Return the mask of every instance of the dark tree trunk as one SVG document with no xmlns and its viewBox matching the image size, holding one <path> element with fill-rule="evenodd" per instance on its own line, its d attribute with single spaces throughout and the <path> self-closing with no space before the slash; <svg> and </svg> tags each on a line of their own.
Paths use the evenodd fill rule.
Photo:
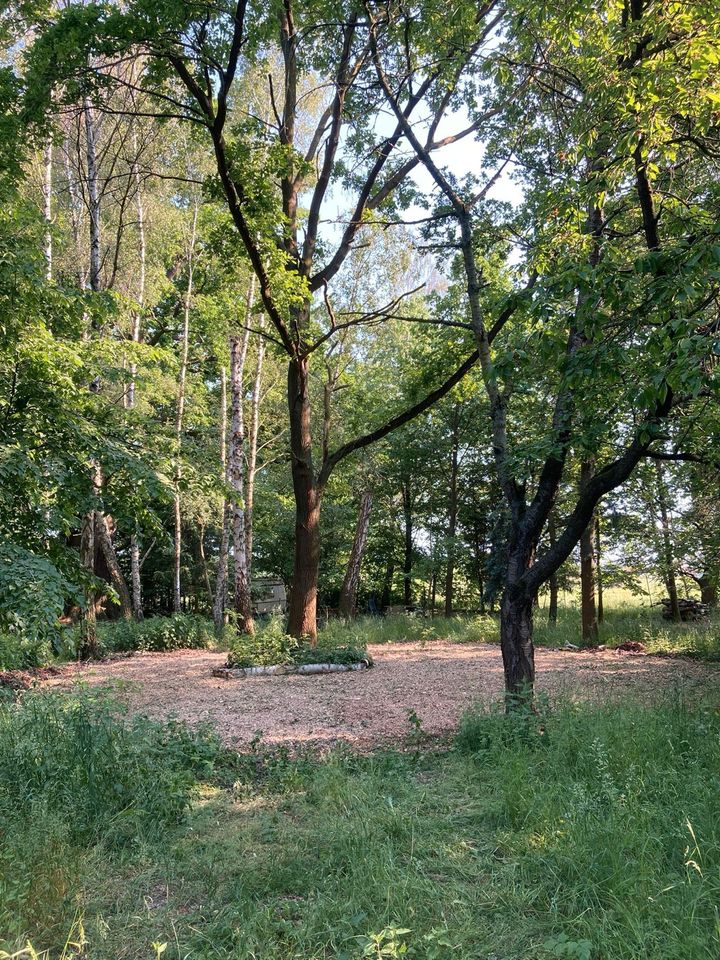
<svg viewBox="0 0 720 960">
<path fill-rule="evenodd" d="M 557 625 L 558 609 L 558 580 L 557 571 L 554 571 L 549 578 L 549 594 L 548 623 L 551 625 Z M 556 542 L 556 517 L 554 508 L 550 513 L 548 519 L 548 529 L 550 548 L 554 547 Z"/>
<path fill-rule="evenodd" d="M 361 497 L 354 539 L 339 599 L 339 609 L 340 615 L 346 618 L 353 617 L 356 613 L 357 596 L 360 580 L 361 566 L 366 544 L 372 503 L 372 494 L 370 490 L 365 490 Z"/>
<path fill-rule="evenodd" d="M 601 524 L 599 510 L 596 514 L 595 527 L 596 576 L 597 582 L 597 620 L 599 625 L 604 622 L 603 584 L 602 579 L 601 556 L 601 531 L 600 526 Z"/>
<path fill-rule="evenodd" d="M 704 574 L 702 576 L 695 578 L 701 592 L 701 602 L 712 608 L 717 607 L 718 601 L 718 594 L 716 582 L 708 576 Z"/>
<path fill-rule="evenodd" d="M 403 490 L 404 542 L 403 585 L 404 591 L 404 605 L 409 608 L 412 604 L 412 579 L 411 581 L 413 554 L 413 502 L 409 478 L 403 482 Z"/>
<path fill-rule="evenodd" d="M 671 619 L 676 622 L 681 622 L 681 617 L 678 599 L 674 557 L 666 488 L 663 468 L 660 460 L 655 461 L 657 488 L 657 497 L 661 521 L 663 552 L 663 572 L 670 602 Z"/>
<path fill-rule="evenodd" d="M 452 616 L 453 610 L 454 589 L 455 541 L 457 522 L 457 487 L 458 465 L 459 408 L 456 403 L 453 411 L 450 480 L 448 511 L 447 561 L 445 591 L 445 616 Z"/>
<path fill-rule="evenodd" d="M 310 403 L 307 358 L 290 361 L 288 369 L 288 396 L 292 476 L 296 510 L 295 525 L 295 544 L 293 577 L 289 608 L 288 631 L 293 637 L 308 637 L 314 643 L 317 637 L 317 591 L 319 567 L 319 525 L 321 497 L 313 469 L 310 421 Z"/>
<path fill-rule="evenodd" d="M 501 622 L 500 626 L 501 646 L 504 668 L 506 695 L 508 699 L 508 708 L 516 705 L 519 701 L 528 702 L 532 700 L 535 675 L 533 639 L 533 597 L 507 586 L 504 591 L 501 603 Z"/>
<path fill-rule="evenodd" d="M 386 569 L 385 577 L 383 583 L 380 602 L 381 609 L 385 608 L 389 605 L 392 594 L 392 587 L 395 568 L 395 565 L 393 561 L 389 559 Z"/>
<path fill-rule="evenodd" d="M 582 533 L 580 542 L 581 582 L 581 606 L 582 640 L 591 645 L 596 645 L 598 641 L 598 633 L 595 591 L 595 567 L 594 534 L 595 522 L 594 515 L 590 522 Z M 580 485 L 581 496 L 594 472 L 594 464 L 590 461 L 585 461 L 581 464 Z"/>
</svg>

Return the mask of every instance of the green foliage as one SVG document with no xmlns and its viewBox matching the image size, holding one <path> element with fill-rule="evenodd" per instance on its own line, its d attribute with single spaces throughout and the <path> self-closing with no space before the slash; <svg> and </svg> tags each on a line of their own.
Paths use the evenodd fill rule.
<svg viewBox="0 0 720 960">
<path fill-rule="evenodd" d="M 158 724 L 143 718 L 122 721 L 111 703 L 90 697 L 44 694 L 28 695 L 17 703 L 0 703 L 0 942 L 12 943 L 31 927 L 50 929 L 61 922 L 75 891 L 88 851 L 130 849 L 159 836 L 185 816 L 197 778 L 211 774 L 221 754 L 216 738 L 205 730 L 191 731 L 178 724 Z"/>
<path fill-rule="evenodd" d="M 508 718 L 498 710 L 474 710 L 463 720 L 455 751 L 288 757 L 255 752 L 233 763 L 207 737 L 146 722 L 120 727 L 101 703 L 34 697 L 3 713 L 0 794 L 2 815 L 11 825 L 0 866 L 11 951 L 21 936 L 60 952 L 79 910 L 92 960 L 152 956 L 153 941 L 182 956 L 251 958 L 399 956 L 420 960 L 502 956 L 517 958 L 704 960 L 717 954 L 720 943 L 715 908 L 720 891 L 720 714 L 710 705 L 671 698 L 643 706 L 626 700 L 603 706 L 559 704 L 535 714 Z M 192 790 L 192 777 L 211 778 L 199 795 Z M 20 877 L 33 877 L 18 897 Z M 187 818 L 186 799 L 198 798 Z"/>
<path fill-rule="evenodd" d="M 132 620 L 101 622 L 97 624 L 98 645 L 101 654 L 136 651 L 143 652 L 157 652 L 196 648 L 207 648 L 215 645 L 217 638 L 212 621 L 200 615 L 180 613 L 165 617 L 154 617 L 138 622 Z M 77 627 L 65 638 L 65 649 L 70 656 L 75 656 L 81 641 L 80 631 Z"/>
<path fill-rule="evenodd" d="M 499 625 L 495 618 L 482 615 L 445 617 L 439 616 L 433 618 L 410 614 L 396 614 L 383 617 L 367 616 L 348 621 L 331 620 L 319 631 L 319 642 L 327 638 L 338 644 L 360 645 L 411 642 L 429 642 L 443 640 L 462 643 L 495 642 L 499 641 Z"/>
<path fill-rule="evenodd" d="M 227 666 L 241 667 L 283 665 L 298 665 L 318 663 L 335 664 L 352 664 L 364 661 L 372 662 L 366 651 L 366 643 L 357 636 L 352 640 L 337 637 L 330 628 L 320 631 L 316 645 L 312 646 L 306 641 L 292 637 L 286 633 L 282 617 L 273 617 L 261 624 L 254 635 L 238 634 L 231 640 Z"/>
</svg>

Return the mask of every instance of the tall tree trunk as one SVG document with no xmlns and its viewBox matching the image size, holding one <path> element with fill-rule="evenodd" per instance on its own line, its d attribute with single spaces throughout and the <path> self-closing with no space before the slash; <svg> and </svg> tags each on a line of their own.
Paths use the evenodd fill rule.
<svg viewBox="0 0 720 960">
<path fill-rule="evenodd" d="M 581 536 L 580 543 L 581 583 L 581 606 L 582 640 L 591 645 L 596 645 L 598 641 L 598 632 L 595 593 L 595 567 L 594 534 L 595 522 L 593 517 Z M 594 472 L 594 465 L 592 461 L 583 461 L 581 465 L 580 482 L 580 490 L 581 494 L 585 489 Z"/>
<path fill-rule="evenodd" d="M 87 187 L 90 223 L 90 264 L 89 283 L 91 291 L 99 291 L 101 287 L 101 244 L 100 199 L 98 177 L 95 127 L 91 102 L 88 97 L 83 100 L 83 109 L 86 139 L 87 181 Z"/>
<path fill-rule="evenodd" d="M 117 556 L 113 545 L 107 517 L 101 511 L 95 511 L 95 539 L 102 553 L 109 571 L 112 584 L 118 594 L 122 619 L 127 620 L 132 619 L 132 603 L 129 590 L 123 573 L 117 560 Z"/>
<path fill-rule="evenodd" d="M 403 585 L 404 591 L 404 602 L 406 609 L 412 605 L 412 583 L 413 539 L 413 501 L 409 478 L 406 478 L 403 483 L 402 495 L 403 499 L 404 539 Z"/>
<path fill-rule="evenodd" d="M 367 539 L 372 501 L 372 494 L 370 490 L 365 490 L 361 497 L 354 539 L 339 599 L 339 609 L 340 615 L 346 618 L 354 617 L 356 611 L 357 594 L 359 586 L 361 566 Z"/>
<path fill-rule="evenodd" d="M 218 567 L 213 608 L 213 617 L 216 631 L 220 632 L 224 624 L 224 616 L 227 593 L 228 560 L 230 531 L 231 509 L 229 501 L 225 498 L 223 502 L 222 524 L 218 560 Z M 220 460 L 221 472 L 226 483 L 230 483 L 227 468 L 227 381 L 226 370 L 223 365 L 220 372 Z"/>
<path fill-rule="evenodd" d="M 199 203 L 195 202 L 190 239 L 188 250 L 188 276 L 184 302 L 182 336 L 180 350 L 180 364 L 178 377 L 175 428 L 174 526 L 173 593 L 173 609 L 176 614 L 182 611 L 181 569 L 182 551 L 182 521 L 180 491 L 182 476 L 182 466 L 181 455 L 189 345 L 189 329 L 190 313 L 193 289 L 194 253 Z"/>
<path fill-rule="evenodd" d="M 380 603 L 381 610 L 383 610 L 389 605 L 392 594 L 392 588 L 395 569 L 395 563 L 391 557 L 387 564 L 381 592 Z"/>
<path fill-rule="evenodd" d="M 200 522 L 198 533 L 198 550 L 200 562 L 208 598 L 209 608 L 214 609 L 214 597 L 210 579 L 205 549 L 205 544 L 204 540 L 205 534 L 205 524 Z"/>
<path fill-rule="evenodd" d="M 601 523 L 599 507 L 596 512 L 595 527 L 595 542 L 596 564 L 597 592 L 597 619 L 599 624 L 604 623 L 604 612 L 603 589 L 601 559 Z"/>
<path fill-rule="evenodd" d="M 46 225 L 44 251 L 46 264 L 45 271 L 45 277 L 48 281 L 52 280 L 53 272 L 53 249 L 52 226 L 52 197 L 53 147 L 52 140 L 49 139 L 44 149 L 43 156 L 43 199 L 44 217 Z"/>
<path fill-rule="evenodd" d="M 246 496 L 246 547 L 248 575 L 251 579 L 252 569 L 255 476 L 257 469 L 258 438 L 260 421 L 260 409 L 262 382 L 262 377 L 265 349 L 265 341 L 262 336 L 258 336 L 255 370 L 251 397 L 250 414 L 250 422 L 248 442 L 248 458 Z M 261 317 L 258 328 L 263 329 L 263 322 Z"/>
<path fill-rule="evenodd" d="M 701 602 L 712 608 L 718 607 L 718 594 L 716 581 L 706 574 L 697 577 L 693 577 L 699 586 L 701 593 Z"/>
<path fill-rule="evenodd" d="M 533 597 L 513 589 L 512 585 L 507 585 L 503 593 L 501 604 L 500 633 L 504 670 L 505 686 L 509 709 L 519 701 L 531 701 L 535 676 L 533 637 Z"/>
<path fill-rule="evenodd" d="M 234 565 L 234 605 L 238 629 L 245 633 L 254 633 L 254 624 L 252 615 L 250 585 L 248 576 L 244 494 L 245 476 L 244 370 L 250 331 L 246 323 L 243 337 L 231 337 L 231 360 L 230 377 L 232 417 L 228 463 L 230 484 L 233 490 L 232 515 Z M 248 293 L 248 318 L 252 308 L 255 281 L 253 276 Z"/>
<path fill-rule="evenodd" d="M 445 591 L 445 615 L 449 617 L 453 612 L 455 553 L 456 547 L 455 542 L 457 523 L 457 487 L 458 465 L 459 429 L 459 404 L 455 404 L 453 412 L 451 443 L 451 460 L 448 515 L 447 559 Z"/>
<path fill-rule="evenodd" d="M 295 544 L 293 577 L 289 608 L 288 633 L 295 637 L 307 637 L 315 644 L 317 636 L 317 592 L 320 548 L 319 527 L 321 496 L 313 470 L 310 419 L 309 374 L 307 358 L 291 359 L 288 368 L 288 397 L 292 477 L 296 511 L 295 522 Z"/>
<path fill-rule="evenodd" d="M 138 280 L 138 308 L 133 311 L 131 337 L 133 343 L 140 343 L 142 335 L 142 316 L 145 300 L 146 268 L 146 244 L 142 187 L 142 182 L 135 158 L 133 165 L 133 173 L 135 181 L 139 263 Z M 138 623 L 144 619 L 142 601 L 142 587 L 140 571 L 140 553 L 136 529 L 131 536 L 130 544 L 132 597 L 133 613 Z M 128 410 L 134 409 L 135 403 L 137 363 L 132 359 L 129 366 L 130 377 L 125 398 L 125 405 Z M 138 157 L 137 129 L 133 125 L 133 138 L 134 158 Z"/>
<path fill-rule="evenodd" d="M 551 625 L 556 625 L 558 616 L 558 578 L 557 571 L 554 571 L 549 580 L 549 594 L 548 623 Z M 552 548 L 556 542 L 556 515 L 554 507 L 550 512 L 548 519 L 548 531 L 550 547 Z"/>
<path fill-rule="evenodd" d="M 674 554 L 668 504 L 668 499 L 663 467 L 660 460 L 655 460 L 657 492 L 657 500 L 660 513 L 662 538 L 662 567 L 670 601 L 671 619 L 676 622 L 681 622 L 676 579 Z"/>
</svg>

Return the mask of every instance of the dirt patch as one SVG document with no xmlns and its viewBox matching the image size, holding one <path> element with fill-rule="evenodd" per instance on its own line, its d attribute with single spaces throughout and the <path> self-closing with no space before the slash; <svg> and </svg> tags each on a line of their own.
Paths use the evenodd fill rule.
<svg viewBox="0 0 720 960">
<path fill-rule="evenodd" d="M 376 666 L 364 672 L 308 676 L 256 677 L 230 681 L 212 676 L 212 670 L 223 665 L 225 654 L 198 650 L 145 654 L 111 662 L 67 667 L 62 676 L 48 679 L 41 686 L 69 688 L 75 679 L 92 686 L 121 681 L 117 694 L 132 711 L 160 719 L 172 716 L 190 722 L 212 722 L 225 742 L 243 749 L 260 730 L 266 743 L 312 743 L 321 747 L 342 741 L 363 748 L 404 739 L 411 731 L 407 713 L 414 710 L 426 733 L 436 736 L 451 732 L 464 710 L 477 701 L 493 702 L 502 694 L 503 676 L 499 646 L 463 645 L 442 642 L 412 643 L 370 647 Z M 603 699 L 632 689 L 644 697 L 663 688 L 704 686 L 720 676 L 717 666 L 676 659 L 606 651 L 589 653 L 541 650 L 536 651 L 538 690 L 549 693 Z"/>
</svg>

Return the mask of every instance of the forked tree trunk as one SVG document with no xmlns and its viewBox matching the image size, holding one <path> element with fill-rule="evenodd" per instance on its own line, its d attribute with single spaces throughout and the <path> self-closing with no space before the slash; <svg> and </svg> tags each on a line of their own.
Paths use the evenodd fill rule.
<svg viewBox="0 0 720 960">
<path fill-rule="evenodd" d="M 293 637 L 307 637 L 314 644 L 317 638 L 317 594 L 320 544 L 319 527 L 321 496 L 313 470 L 310 419 L 309 374 L 307 358 L 292 359 L 288 366 L 288 398 L 292 477 L 296 511 L 293 579 L 289 605 L 288 632 Z"/>
<path fill-rule="evenodd" d="M 548 623 L 551 625 L 556 625 L 558 616 L 558 579 L 557 570 L 549 577 L 549 592 Z M 550 547 L 552 548 L 556 542 L 556 517 L 555 510 L 551 509 L 548 519 L 548 531 Z"/>
<path fill-rule="evenodd" d="M 667 491 L 662 464 L 658 458 L 655 462 L 657 489 L 657 498 L 660 514 L 662 538 L 662 559 L 663 573 L 667 588 L 670 602 L 671 619 L 676 622 L 681 622 L 681 615 L 679 606 L 675 568 L 675 564 L 669 513 Z"/>
<path fill-rule="evenodd" d="M 459 407 L 456 403 L 453 412 L 451 447 L 451 462 L 448 513 L 447 563 L 446 572 L 445 595 L 445 616 L 452 616 L 454 595 L 455 541 L 457 522 L 457 487 L 458 465 L 459 425 Z"/>
<path fill-rule="evenodd" d="M 372 494 L 370 490 L 365 490 L 361 497 L 354 539 L 339 599 L 339 609 L 340 615 L 346 618 L 353 617 L 356 613 L 357 596 L 360 580 L 361 567 L 367 539 L 372 501 Z"/>
<path fill-rule="evenodd" d="M 598 633 L 595 591 L 595 558 L 594 543 L 595 523 L 593 517 L 581 535 L 580 544 L 581 578 L 581 608 L 582 640 L 591 645 L 596 645 L 598 641 Z M 581 465 L 580 484 L 580 493 L 584 491 L 593 474 L 594 466 L 592 461 L 584 461 Z"/>
</svg>

